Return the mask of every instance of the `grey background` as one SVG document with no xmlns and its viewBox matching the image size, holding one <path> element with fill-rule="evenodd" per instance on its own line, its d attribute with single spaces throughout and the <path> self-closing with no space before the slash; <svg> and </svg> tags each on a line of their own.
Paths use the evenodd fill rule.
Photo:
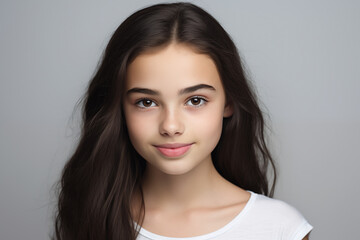
<svg viewBox="0 0 360 240">
<path fill-rule="evenodd" d="M 358 235 L 359 219 L 359 192 L 360 104 L 359 64 L 360 56 L 360 1 L 317 1 L 228 1 L 204 0 L 195 2 L 214 15 L 231 35 L 245 60 L 250 75 L 269 114 L 272 131 L 269 138 L 280 174 L 275 197 L 286 201 L 300 210 L 315 228 L 311 235 L 311 239 L 356 239 Z M 73 113 L 75 104 L 83 93 L 111 34 L 120 23 L 135 10 L 160 1 L 69 1 L 1 0 L 0 5 L 0 194 L 0 239 L 47 239 L 52 229 L 53 206 L 56 200 L 52 192 L 52 186 L 58 178 L 63 165 L 73 149 L 79 133 L 78 124 L 78 112 Z"/>
</svg>

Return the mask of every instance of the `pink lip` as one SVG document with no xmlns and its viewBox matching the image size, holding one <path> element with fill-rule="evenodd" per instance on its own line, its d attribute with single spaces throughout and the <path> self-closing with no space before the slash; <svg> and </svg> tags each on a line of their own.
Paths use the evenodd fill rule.
<svg viewBox="0 0 360 240">
<path fill-rule="evenodd" d="M 187 152 L 190 148 L 192 144 L 186 144 L 177 143 L 173 144 L 168 144 L 158 145 L 154 146 L 159 150 L 159 152 L 165 156 L 170 157 L 177 157 L 181 156 Z"/>
</svg>

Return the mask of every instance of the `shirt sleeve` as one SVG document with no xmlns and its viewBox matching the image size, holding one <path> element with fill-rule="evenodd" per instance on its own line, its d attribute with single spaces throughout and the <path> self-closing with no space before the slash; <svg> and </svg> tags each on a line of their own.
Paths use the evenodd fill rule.
<svg viewBox="0 0 360 240">
<path fill-rule="evenodd" d="M 290 239 L 296 240 L 300 240 L 304 238 L 313 228 L 304 218 L 304 220 L 303 222 L 294 233 L 292 237 Z"/>
<path fill-rule="evenodd" d="M 277 211 L 279 219 L 281 223 L 282 229 L 282 240 L 302 240 L 313 228 L 307 221 L 299 211 L 290 205 L 282 201 L 278 201 Z"/>
</svg>

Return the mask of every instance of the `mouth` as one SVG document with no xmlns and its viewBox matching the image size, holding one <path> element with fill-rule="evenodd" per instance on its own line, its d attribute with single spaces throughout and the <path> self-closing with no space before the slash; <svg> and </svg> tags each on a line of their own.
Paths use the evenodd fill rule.
<svg viewBox="0 0 360 240">
<path fill-rule="evenodd" d="M 179 157 L 185 154 L 191 147 L 193 143 L 187 144 L 177 143 L 173 143 L 175 144 L 171 144 L 155 145 L 155 146 L 161 154 L 167 157 Z"/>
</svg>

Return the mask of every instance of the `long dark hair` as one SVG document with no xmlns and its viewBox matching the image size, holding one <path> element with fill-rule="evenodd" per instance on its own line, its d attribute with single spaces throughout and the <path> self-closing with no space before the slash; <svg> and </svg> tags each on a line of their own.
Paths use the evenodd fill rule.
<svg viewBox="0 0 360 240">
<path fill-rule="evenodd" d="M 141 224 L 144 215 L 144 202 L 142 198 L 140 215 L 134 219 L 131 213 L 131 204 L 133 193 L 141 188 L 141 180 L 146 166 L 145 161 L 135 150 L 129 141 L 122 105 L 127 67 L 135 57 L 147 50 L 157 47 L 164 47 L 173 42 L 187 44 L 199 52 L 209 55 L 215 63 L 223 84 L 227 100 L 233 107 L 233 115 L 223 120 L 223 131 L 218 144 L 212 153 L 212 158 L 217 171 L 226 179 L 241 188 L 272 197 L 276 177 L 274 165 L 264 139 L 264 119 L 250 84 L 245 75 L 237 49 L 228 34 L 214 18 L 202 9 L 190 3 L 173 3 L 171 4 L 157 4 L 135 12 L 121 24 L 111 37 L 97 71 L 91 81 L 84 97 L 82 134 L 76 150 L 64 168 L 59 185 L 59 199 L 55 225 L 54 239 L 97 239 L 127 239 L 136 239 L 137 231 L 134 221 Z M 273 170 L 272 187 L 269 188 L 267 173 L 269 163 Z"/>
</svg>

